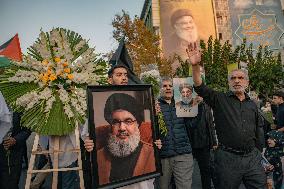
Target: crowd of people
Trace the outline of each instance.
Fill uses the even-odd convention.
[[[156,113],[162,113],[167,129],[167,135],[160,135],[160,138],[152,143],[158,148],[162,167],[162,175],[158,178],[152,179],[121,187],[125,189],[168,189],[172,188],[183,189],[191,189],[194,160],[198,163],[203,189],[238,189],[242,182],[248,188],[262,189],[269,188],[281,189],[283,176],[281,158],[284,154],[283,148],[284,142],[284,92],[280,90],[274,93],[271,106],[268,101],[262,108],[258,99],[245,93],[250,81],[246,70],[237,69],[232,71],[228,77],[229,91],[225,93],[215,91],[204,84],[201,78],[200,69],[201,54],[196,44],[189,44],[187,51],[188,57],[192,67],[194,86],[180,86],[179,91],[184,93],[184,101],[179,103],[174,101],[173,85],[172,78],[164,77],[161,81],[160,97],[155,106]],[[108,145],[100,149],[97,153],[102,155],[98,158],[99,182],[103,184],[112,181],[143,174],[141,167],[147,167],[152,171],[156,169],[152,156],[139,156],[143,151],[153,155],[153,149],[141,141],[139,130],[142,124],[142,119],[139,111],[140,106],[136,99],[130,95],[118,93],[108,97],[104,111],[104,118],[111,126],[108,135]],[[24,152],[24,144],[32,132],[21,126],[20,121],[21,114],[10,110],[0,92],[0,188],[17,189],[20,177]],[[198,103],[198,114],[194,117],[177,117],[175,105],[189,106],[193,102],[185,99],[186,93],[191,94],[194,89],[198,95],[196,99]],[[108,71],[108,81],[110,85],[128,85],[128,68],[123,65],[115,65]],[[74,171],[67,171],[60,174],[58,188],[69,189],[78,189],[78,173]],[[94,142],[89,136],[86,123],[81,130],[82,151],[94,152]],[[71,168],[77,165],[77,156],[72,153],[62,153],[59,158],[59,167]],[[91,174],[88,154],[83,161],[85,188],[92,188]],[[60,137],[61,148],[66,149],[74,147],[74,134]],[[41,138],[41,148],[53,149],[51,137]],[[45,162],[52,164],[52,157],[44,156]],[[122,174],[120,170],[128,170],[127,175]],[[268,115],[272,112],[270,122]],[[41,188],[42,182],[36,187]],[[117,103],[119,98],[122,103]],[[108,170],[103,168],[109,166]]]

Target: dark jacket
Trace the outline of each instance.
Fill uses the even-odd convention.
[[[21,118],[21,114],[19,113],[15,113],[14,111],[13,116],[13,126],[11,129],[11,137],[15,138],[16,139],[16,143],[14,146],[10,147],[10,165],[12,166],[16,164],[22,164],[22,160],[23,152],[24,148],[23,147],[25,144],[28,137],[30,136],[31,132],[30,130],[26,128],[21,126],[20,122]],[[6,150],[4,150],[3,144],[0,144],[0,154],[2,154],[1,157],[1,161],[5,161],[6,156],[3,154],[6,154]]]
[[[198,106],[198,113],[196,117],[190,118],[191,127],[188,127],[188,135],[190,136],[190,140],[192,148],[198,148],[198,149],[202,148],[206,148],[210,149],[214,146],[217,145],[217,141],[213,117],[210,107],[204,103],[200,103]]]
[[[191,147],[187,133],[186,124],[188,121],[184,118],[179,118],[176,116],[176,112],[175,103],[173,99],[172,100],[171,104],[169,104],[164,100],[161,97],[159,100],[160,106],[166,126],[168,131],[166,136],[161,135],[162,145],[163,143],[162,149],[161,147],[160,154],[161,158],[173,157],[174,156],[185,154],[190,154],[192,151]]]

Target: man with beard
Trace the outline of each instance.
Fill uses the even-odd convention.
[[[153,146],[147,143],[143,143],[140,139],[140,133],[139,128],[144,118],[144,112],[141,104],[139,104],[135,98],[127,94],[121,93],[114,93],[106,101],[104,112],[104,117],[111,127],[106,146],[97,151],[97,156],[99,180],[99,184],[107,184],[107,183],[129,178],[153,172],[156,171]],[[123,175],[121,172],[123,169]]]
[[[189,45],[187,51],[190,62],[192,64],[194,87],[195,90],[213,110],[215,126],[219,143],[219,147],[214,152],[214,162],[215,188],[218,189],[231,188],[229,189],[238,188],[242,181],[247,188],[264,189],[266,182],[266,177],[261,162],[261,152],[264,145],[264,138],[261,120],[256,104],[252,101],[245,91],[249,83],[249,78],[246,70],[237,69],[232,71],[231,72],[228,77],[228,82],[230,91],[226,93],[218,92],[207,87],[201,80],[199,64],[201,60],[201,54],[199,50],[198,45],[195,43]]]
[[[171,25],[174,30],[174,33],[170,36],[168,40],[165,41],[165,45],[164,52],[166,56],[172,56],[175,54],[179,55],[182,59],[184,62],[187,58],[186,49],[189,44],[198,41],[198,33],[196,24],[195,24],[193,16],[191,11],[187,9],[177,9],[172,15],[170,21],[171,21]],[[174,71],[179,65],[178,61],[172,65]]]
[[[197,115],[198,111],[197,101],[193,98],[192,93],[193,93],[193,89],[191,85],[186,83],[182,83],[181,85],[180,83],[179,89],[181,96],[181,101],[180,101],[175,104],[178,118],[179,117],[193,117]]]
[[[122,64],[118,64],[114,66],[110,68],[110,69],[108,72],[108,83],[112,85],[127,85],[128,83],[128,68]],[[119,188],[122,189],[153,189],[155,188],[154,183],[154,179],[149,179],[151,180],[148,180],[125,186]],[[157,139],[154,143],[159,149],[162,147],[161,140]],[[88,151],[93,151],[94,145],[94,143],[91,144],[93,145],[91,145],[85,146]],[[146,126],[144,129],[142,129],[140,126],[141,130],[147,130],[149,132]],[[87,129],[88,128],[87,125],[83,128]],[[103,134],[106,131],[102,131]],[[87,131],[86,131],[87,133],[89,132]],[[149,136],[146,137],[149,138]]]

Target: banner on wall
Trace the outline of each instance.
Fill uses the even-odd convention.
[[[233,36],[233,45],[241,45],[243,38],[246,38],[248,44],[253,44],[253,48],[257,49],[259,45],[265,46],[269,46],[269,48],[275,50],[279,49],[284,46],[284,38],[283,34],[284,24],[284,16],[281,7],[281,2],[278,0],[228,0],[231,20],[231,24]]]
[[[180,56],[184,62],[187,58],[186,49],[189,43],[194,42],[199,42],[200,39],[207,41],[211,34],[214,38],[216,36],[215,21],[214,17],[213,4],[212,0],[160,0],[160,7],[161,27],[162,45],[163,53],[166,58],[172,57],[176,54]],[[173,70],[180,66],[178,61],[175,61],[172,66]]]

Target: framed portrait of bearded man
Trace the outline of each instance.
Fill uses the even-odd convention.
[[[154,106],[153,95],[151,85],[127,85],[125,86],[90,86],[87,88],[88,102],[88,116],[90,136],[94,141],[95,148],[92,154],[92,167],[94,188],[114,188],[152,180],[156,177],[160,176],[160,162],[157,147],[153,144],[156,139],[155,130]]]
[[[184,63],[188,58],[188,54],[187,56],[186,50],[190,44],[195,43],[199,46],[200,39],[206,42],[210,36],[216,37],[215,17],[214,12],[214,2],[211,0],[161,0],[159,13],[160,13],[160,27],[162,43],[161,48],[162,46],[163,56],[166,58],[173,58],[179,56],[180,60]],[[180,61],[178,59],[174,59],[173,63],[171,65],[172,69],[174,73],[181,65]],[[190,68],[191,71],[191,65]]]

